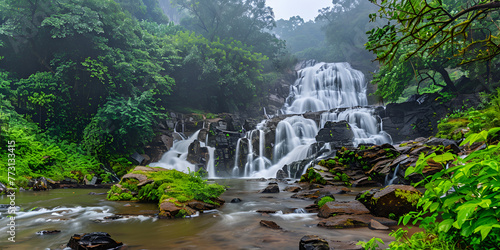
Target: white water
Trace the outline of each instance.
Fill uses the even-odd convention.
[[[196,140],[200,131],[197,131],[191,136],[187,139],[183,140],[175,141],[172,148],[167,152],[163,155],[159,162],[149,164],[149,166],[154,167],[161,167],[167,169],[173,169],[187,173],[190,171],[195,171],[195,166],[187,161],[188,149],[190,144]]]
[[[383,131],[382,123],[377,121],[377,119],[374,115],[374,110],[369,108],[354,108],[341,111],[336,111],[326,112],[321,115],[321,127],[323,128],[327,121],[333,121],[335,122],[344,120],[348,122],[352,128],[354,134],[354,138],[355,146],[359,144],[375,144],[380,145],[386,143],[392,143],[392,139],[389,134]]]
[[[212,178],[216,177],[215,164],[215,149],[216,148],[207,146],[207,147],[209,154],[209,160],[207,166],[208,178]]]
[[[397,178],[398,178],[397,173],[398,175],[400,165],[398,164],[395,169],[393,173],[392,174],[392,178],[389,179],[389,175],[391,174],[387,174],[385,178],[385,186],[392,185]]]
[[[363,73],[352,68],[349,63],[344,62],[342,63],[319,63],[311,67],[308,67],[298,71],[298,78],[290,88],[290,93],[283,109],[284,113],[289,114],[301,114],[310,111],[310,112],[326,110],[343,107],[367,106],[368,102],[366,96],[366,83]]]

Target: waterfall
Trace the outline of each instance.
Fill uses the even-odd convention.
[[[208,178],[212,178],[216,177],[215,164],[214,165],[215,160],[215,156],[214,151],[215,153],[215,148],[213,147],[207,146],[207,147],[209,154],[209,160],[207,166]]]
[[[240,175],[239,167],[238,164],[240,152],[240,147],[242,139],[241,137],[239,140],[238,138],[236,150],[235,161],[234,166],[232,172],[232,176],[236,177]]]
[[[363,106],[368,105],[366,94],[366,83],[363,73],[357,70],[351,68],[350,63],[319,63],[311,67],[308,67],[298,71],[298,78],[290,88],[290,93],[283,108],[283,112],[287,114],[301,114],[307,112],[312,112],[333,109],[333,108]]]
[[[378,145],[386,143],[392,143],[392,139],[389,134],[388,134],[382,130],[382,125],[381,118],[377,119],[374,114],[374,110],[370,108],[355,108],[351,109],[347,109],[343,111],[335,111],[325,112],[321,114],[321,119],[320,123],[322,128],[327,121],[339,121],[343,120],[347,121],[352,128],[354,135],[354,141],[356,146],[359,144],[376,144]]]
[[[397,173],[398,175],[400,165],[398,164],[395,169],[392,175],[392,178],[389,177],[390,173],[386,175],[385,180],[385,186],[392,185],[397,178],[398,178]]]
[[[189,145],[197,139],[200,131],[197,131],[187,139],[183,140],[175,141],[172,148],[167,152],[163,155],[159,162],[149,164],[149,166],[154,167],[160,167],[168,169],[175,169],[187,173],[195,170],[195,166],[187,161],[187,157]]]

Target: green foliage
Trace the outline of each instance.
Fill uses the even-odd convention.
[[[328,202],[336,201],[335,200],[335,199],[329,196],[326,196],[322,198],[321,199],[318,203],[319,208],[320,208],[325,204]]]
[[[99,163],[94,157],[86,155],[84,153],[78,145],[64,141],[55,141],[41,131],[37,125],[31,122],[27,121],[13,110],[2,105],[0,108],[0,120],[1,130],[0,143],[7,146],[9,141],[15,141],[15,154],[23,157],[16,157],[16,165],[17,185],[25,187],[27,183],[26,178],[34,178],[42,176],[56,180],[61,180],[67,177],[73,178],[81,182],[86,174],[100,174],[104,173]],[[9,151],[2,151],[0,158],[1,162],[7,162]],[[0,169],[1,176],[7,176],[7,168]]]
[[[475,249],[493,249],[497,247],[500,233],[500,225],[498,221],[500,214],[497,207],[500,202],[500,197],[497,192],[500,188],[500,184],[497,179],[500,174],[500,145],[487,145],[486,149],[473,152],[464,159],[450,153],[439,155],[433,154],[426,156],[422,154],[419,158],[415,168],[409,167],[406,171],[406,176],[413,173],[421,173],[430,158],[440,163],[453,162],[453,166],[423,180],[426,191],[417,204],[422,209],[419,213],[413,212],[399,220],[406,224],[414,217],[413,224],[420,222],[420,226],[424,228],[427,233],[436,235],[441,241],[456,242],[462,247],[466,246]],[[500,128],[494,128],[487,131],[469,134],[461,145],[469,144],[482,141],[488,143],[490,139],[495,137]],[[437,221],[438,214],[442,217],[443,221]]]
[[[389,249],[397,250],[416,249],[430,249],[451,250],[460,249],[455,242],[448,242],[441,239],[435,234],[430,233],[426,232],[416,232],[410,237],[406,234],[409,232],[400,228],[398,230],[392,231],[389,235],[394,237],[395,241],[391,242],[389,245]]]
[[[146,91],[140,96],[132,98],[123,98],[109,99],[107,103],[98,111],[84,131],[84,144],[86,149],[91,153],[95,155],[101,155],[113,152],[121,152],[125,153],[131,149],[143,146],[150,141],[154,134],[152,129],[158,118],[163,117],[154,109],[153,95],[151,91]]]
[[[368,242],[360,241],[357,243],[356,244],[356,245],[360,245],[366,250],[375,250],[379,247],[378,243],[385,244],[380,238],[372,237]]]

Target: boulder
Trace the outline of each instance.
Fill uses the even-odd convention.
[[[96,250],[102,250],[113,249],[119,247],[123,245],[123,243],[113,240],[108,233],[102,232],[92,232],[94,233],[80,234],[75,234],[72,236],[67,244],[67,248],[68,247],[75,250],[85,250],[89,249]]]
[[[234,198],[229,202],[232,203],[239,203],[243,201],[239,198]]]
[[[389,228],[390,227],[386,226],[379,222],[373,219],[371,219],[369,224],[368,227],[373,230],[388,230]]]
[[[338,147],[342,147],[353,146],[354,138],[354,134],[351,127],[347,121],[340,121],[338,122],[325,122],[324,128],[320,129],[316,137],[316,141],[321,142],[329,142]]]
[[[358,194],[356,199],[365,205],[373,215],[389,218],[389,215],[399,217],[411,211],[415,211],[418,200],[422,195],[420,191],[413,187],[408,185],[390,185],[381,190],[373,190]]]
[[[324,239],[320,238],[319,236],[313,235],[307,235],[303,237],[302,237],[299,243],[299,250],[329,250],[330,248],[328,242]]]
[[[159,219],[166,218],[170,219],[173,218],[183,218],[181,217],[192,215],[196,213],[196,211],[189,207],[182,206],[179,206],[173,202],[169,200],[166,200],[159,205],[160,211],[158,215]]]
[[[277,184],[270,184],[260,193],[278,193],[280,192],[279,187]]]
[[[277,230],[282,229],[276,222],[272,221],[265,220],[261,220],[260,223],[260,225],[265,227]]]
[[[371,212],[360,202],[358,201],[335,201],[331,202],[327,202],[319,209],[318,217],[324,218],[328,218],[328,217],[346,214],[353,215],[367,214]]]
[[[288,178],[288,174],[284,171],[285,170],[279,169],[276,174],[276,179],[280,180],[284,180],[284,179]]]
[[[48,187],[48,182],[46,178],[44,177],[38,177],[40,178],[32,179],[31,179],[29,184],[27,185],[32,187],[34,191],[42,191],[47,190],[49,186]]]
[[[62,231],[58,230],[44,230],[36,232],[37,235],[43,235],[54,234],[59,233]]]
[[[212,210],[218,207],[215,205],[200,201],[192,201],[188,203],[188,205],[189,207],[194,209],[198,211]]]
[[[381,217],[376,217],[370,214],[342,214],[344,215],[339,215],[322,220],[318,224],[319,227],[323,227],[333,229],[351,228],[358,227],[367,227],[371,220],[375,220],[379,222],[384,225],[389,226],[397,225],[397,222],[393,220]]]
[[[284,191],[295,193],[299,192],[301,189],[300,187],[296,186],[289,186],[285,188]]]

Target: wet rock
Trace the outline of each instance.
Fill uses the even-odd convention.
[[[308,205],[305,209],[308,213],[318,213],[319,211],[319,206],[316,204],[310,204],[312,205]]]
[[[121,215],[114,215],[110,216],[107,216],[102,219],[106,220],[114,220],[121,219],[124,217]]]
[[[188,203],[188,206],[196,210],[200,211],[211,210],[217,208],[217,206],[205,202],[197,201],[193,201]]]
[[[320,129],[316,137],[316,141],[321,142],[330,142],[338,147],[349,146],[353,146],[353,142],[354,134],[351,127],[347,121],[340,121],[338,122],[325,122],[324,128]]]
[[[195,214],[196,211],[189,207],[178,206],[178,205],[173,202],[171,202],[168,200],[163,202],[162,202],[159,207],[160,207],[160,211],[158,215],[159,218],[162,219],[166,218],[167,219],[177,218],[181,218],[185,216],[189,216]]]
[[[364,187],[368,186],[372,187],[381,186],[382,184],[376,181],[375,181],[369,177],[363,177],[361,178],[356,180],[351,183],[352,185],[352,187]]]
[[[390,214],[394,214],[397,218],[411,211],[415,211],[418,200],[422,195],[420,191],[409,185],[390,185],[379,191],[375,190],[371,190],[357,195],[356,199],[365,205],[373,215],[384,217],[389,217]]]
[[[46,178],[44,177],[40,177],[33,180],[34,179],[31,179],[29,184],[27,185],[32,187],[34,191],[43,191],[48,189],[48,182]]]
[[[369,224],[368,227],[373,230],[387,230],[390,228],[388,227],[373,219],[371,219]]]
[[[276,174],[276,179],[280,180],[284,180],[284,179],[288,178],[288,174],[284,171],[285,170],[279,169]]]
[[[271,210],[269,209],[265,210],[267,209],[263,209],[255,211],[258,213],[265,214],[273,214],[277,212],[276,210]]]
[[[302,237],[299,243],[299,250],[329,250],[330,248],[328,242],[324,239],[320,238],[319,236],[313,235],[307,235],[303,237]]]
[[[272,221],[265,220],[261,220],[260,223],[260,225],[268,228],[275,229],[275,230],[282,229],[276,222]]]
[[[88,195],[105,195],[108,193],[101,193],[89,192]]]
[[[318,224],[319,227],[323,227],[333,229],[351,228],[358,227],[367,227],[372,219],[377,221],[383,224],[388,226],[397,225],[396,221],[385,218],[380,217],[376,217],[370,214],[362,214],[358,215],[354,214],[342,214],[344,215],[339,215],[322,220]]]
[[[279,188],[280,187],[276,184],[269,183],[271,184],[267,186],[261,193],[278,193],[280,192]]]
[[[123,243],[113,240],[108,233],[102,232],[92,232],[94,233],[80,234],[74,234],[71,238],[67,244],[67,248],[68,247],[75,250],[85,250],[89,249],[96,250],[101,250],[114,249],[123,245]]]
[[[300,191],[301,189],[300,187],[296,186],[289,186],[285,188],[284,191],[296,193]]]
[[[337,202],[328,202],[323,205],[320,209],[317,217],[326,218],[333,216],[345,214],[355,214],[353,215],[367,214],[371,212],[360,202],[358,201],[350,201],[346,202],[344,201],[341,201]]]
[[[239,203],[243,201],[239,198],[234,198],[229,202],[232,203]]]
[[[44,230],[36,232],[37,235],[45,235],[56,234],[62,232],[59,230]]]

